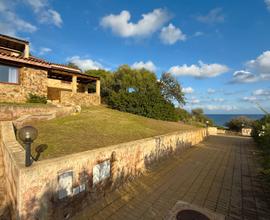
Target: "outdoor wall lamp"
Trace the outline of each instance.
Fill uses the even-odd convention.
[[[25,147],[25,166],[27,167],[31,166],[31,165],[33,161],[31,158],[31,145],[36,138],[37,138],[38,134],[38,133],[37,129],[31,126],[26,126],[22,128],[21,128],[18,133],[19,139],[24,143]]]

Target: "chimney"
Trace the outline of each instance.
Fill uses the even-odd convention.
[[[30,51],[29,44],[25,44],[24,54],[24,58],[29,58],[30,53],[29,49]]]

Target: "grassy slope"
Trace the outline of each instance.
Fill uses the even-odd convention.
[[[149,137],[181,130],[186,130],[195,129],[193,127],[174,122],[169,122],[151,119],[127,113],[125,113],[103,107],[98,107],[84,108],[80,114],[38,123],[32,124],[34,126],[38,129],[39,133],[38,139],[36,140],[34,145],[44,144],[48,144],[48,149],[42,154],[40,159],[55,157],[96,148],[120,143]]]

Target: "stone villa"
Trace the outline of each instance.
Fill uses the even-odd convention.
[[[97,77],[87,75],[82,73],[79,69],[64,65],[48,62],[30,55],[29,42],[27,41],[0,34],[0,102],[16,102],[21,103],[26,102],[29,93],[47,97],[48,100],[65,104],[92,105],[96,105],[100,104],[100,79]],[[95,84],[96,89],[94,93],[89,93],[89,84]]]

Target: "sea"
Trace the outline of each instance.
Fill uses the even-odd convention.
[[[256,120],[260,119],[265,115],[261,114],[206,114],[209,118],[213,120],[216,125],[221,126],[225,126],[226,122],[227,122],[236,117],[243,116],[247,117],[251,119]]]

